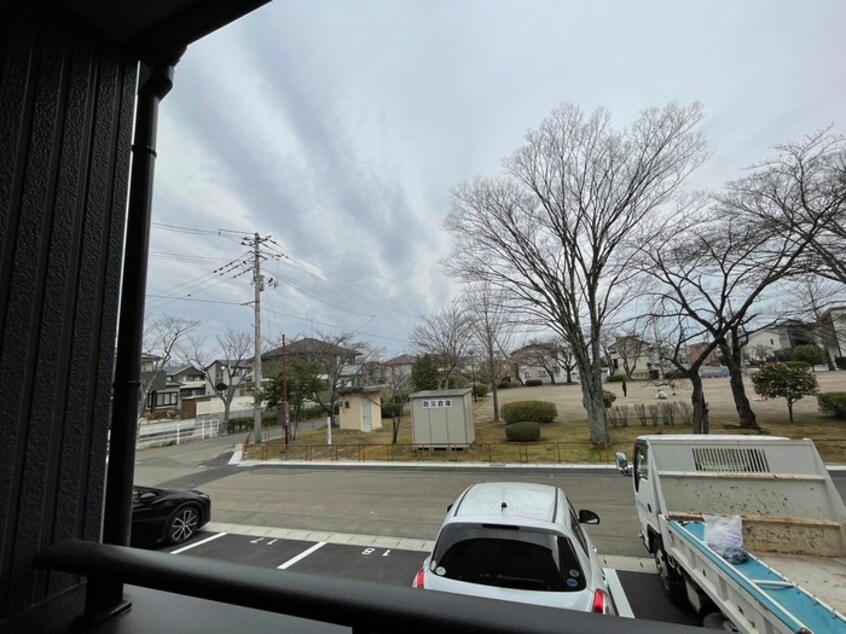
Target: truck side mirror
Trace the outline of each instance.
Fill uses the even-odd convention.
[[[616,465],[621,475],[626,476],[630,476],[632,471],[630,466],[628,466],[627,458],[625,452],[616,452],[615,456],[616,460]]]

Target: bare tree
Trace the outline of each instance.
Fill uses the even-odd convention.
[[[155,380],[160,377],[176,353],[181,340],[199,326],[199,321],[171,315],[163,315],[156,317],[146,317],[143,340],[144,366],[142,373],[142,383],[139,395],[139,413],[144,411],[144,405],[150,393]]]
[[[410,372],[395,366],[387,366],[380,364],[383,370],[380,377],[380,381],[382,385],[383,411],[387,409],[391,416],[392,422],[392,445],[397,443],[404,406],[412,389],[411,376]]]
[[[505,368],[502,362],[504,351],[510,347],[513,330],[503,291],[493,287],[487,282],[478,282],[468,285],[463,299],[472,335],[478,348],[481,352],[484,373],[489,377],[493,404],[493,421],[499,421],[498,384],[505,374]]]
[[[846,285],[846,137],[832,134],[830,127],[806,136],[802,141],[776,146],[777,157],[754,167],[756,173],[730,184],[726,197],[735,214],[741,214],[757,225],[759,231],[767,231],[788,238],[805,241],[810,246],[802,263],[808,270]]]
[[[624,334],[618,336],[612,345],[615,353],[620,359],[623,365],[623,369],[626,379],[631,379],[632,375],[637,368],[639,362],[644,354],[648,354],[650,346],[644,339],[642,334],[636,327],[632,327]]]
[[[484,280],[509,291],[512,307],[523,312],[529,319],[542,322],[570,343],[580,372],[583,401],[589,418],[591,441],[606,442],[609,438],[603,395],[600,337],[604,324],[624,303],[634,229],[673,197],[689,174],[706,158],[704,138],[693,130],[703,116],[699,103],[685,108],[672,104],[661,109],[646,109],[631,127],[617,132],[610,127],[610,114],[602,109],[587,117],[576,106],[564,105],[552,113],[537,130],[528,132],[526,145],[505,161],[505,175],[496,179],[478,179],[453,190],[453,208],[444,226],[459,239],[444,269],[466,281]]]
[[[523,346],[512,354],[512,358],[521,365],[539,367],[547,372],[552,384],[556,384],[555,377],[560,372],[561,366],[560,359],[562,346],[560,342],[560,337],[554,337],[534,338],[530,340]]]
[[[453,373],[464,365],[470,353],[473,339],[473,333],[470,320],[460,300],[455,300],[443,310],[424,315],[415,326],[410,337],[412,345],[420,355],[429,354],[435,359],[442,374],[440,383],[444,387],[448,387]]]
[[[186,361],[203,375],[214,393],[224,403],[224,426],[229,420],[231,405],[238,392],[248,384],[246,378],[252,371],[253,334],[246,332],[237,332],[228,328],[224,335],[217,335],[217,350],[221,356],[217,356],[207,348],[205,338],[195,333],[188,336],[183,347],[183,355]],[[223,375],[219,380],[214,370],[218,365]]]
[[[761,314],[765,291],[796,271],[797,261],[802,254],[806,243],[793,236],[770,236],[751,223],[740,222],[735,214],[731,197],[726,197],[717,208],[678,213],[665,224],[657,240],[642,250],[641,270],[662,284],[650,293],[656,300],[657,316],[665,315],[688,326],[681,329],[687,341],[691,341],[689,334],[708,337],[700,360],[688,368],[691,378],[711,352],[718,349],[730,373],[730,384],[742,428],[759,429],[744,388],[741,364],[741,339],[751,322]],[[695,427],[700,427],[705,410],[704,394],[694,385],[692,400]]]

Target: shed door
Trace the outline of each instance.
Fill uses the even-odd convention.
[[[362,407],[362,431],[368,432],[372,431],[372,405],[370,399],[364,399]]]

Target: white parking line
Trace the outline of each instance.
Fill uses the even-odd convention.
[[[227,534],[226,532],[221,532],[204,539],[170,552],[170,554],[178,554],[193,548],[200,545],[211,541],[221,537]]]
[[[634,615],[616,571],[616,570],[608,568],[603,568],[604,572],[606,576],[611,594],[619,616],[629,618],[634,618]]]
[[[309,548],[298,555],[278,566],[277,568],[282,570],[286,569],[314,552],[326,544],[328,542],[318,542]]]

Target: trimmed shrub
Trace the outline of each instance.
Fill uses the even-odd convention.
[[[511,382],[502,382],[497,384],[497,389],[500,390],[506,389],[510,388],[515,387],[515,384]]]
[[[530,387],[538,386],[543,385],[543,381],[540,379],[530,379],[526,380],[524,385]]]
[[[664,380],[677,380],[681,379],[688,378],[688,373],[684,371],[680,370],[669,370],[664,372]]]
[[[835,357],[834,362],[835,360],[835,364],[839,369],[843,370],[846,370],[846,357],[842,356],[838,356],[840,357]]]
[[[536,442],[540,440],[540,423],[533,421],[516,422],[506,425],[505,430],[507,442]]]
[[[795,360],[797,361],[786,361],[782,364],[790,368],[803,369],[807,370],[810,369],[810,365],[805,361],[801,361]]]
[[[649,379],[654,381],[659,379],[660,374],[659,370],[654,368],[649,368],[648,373]]]
[[[820,411],[827,413],[838,418],[842,418],[846,419],[846,392],[825,392],[817,395],[818,405]]]
[[[503,405],[500,409],[501,415],[506,424],[511,424],[526,421],[535,421],[539,423],[551,423],[557,416],[557,409],[555,404],[551,402],[539,401],[519,401]]]
[[[610,383],[622,382],[626,380],[626,379],[625,375],[621,374],[617,374],[615,375],[611,375],[607,377],[607,382]]]
[[[603,398],[604,404],[606,409],[610,408],[613,404],[617,397],[614,393],[603,389]]]
[[[473,393],[476,398],[484,398],[488,393],[490,388],[487,384],[483,383],[476,383],[473,387]]]

